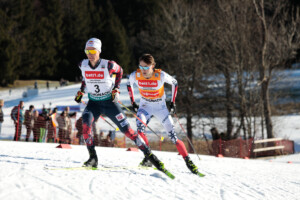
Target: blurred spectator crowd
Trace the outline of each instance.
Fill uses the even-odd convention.
[[[85,144],[82,136],[82,116],[76,120],[77,112],[70,112],[70,107],[66,106],[63,111],[59,114],[57,108],[52,109],[43,107],[40,111],[33,106],[35,105],[30,105],[26,111],[24,108],[24,102],[20,101],[18,105],[14,106],[11,111],[10,115],[15,127],[15,131],[13,141],[20,141],[21,135],[24,128],[23,133],[25,133],[25,141],[27,142],[32,139],[33,142],[50,142],[54,143],[77,144]],[[104,132],[100,130],[97,126],[97,121],[93,121],[92,132],[94,137],[94,141],[96,146],[105,146],[114,147],[115,131],[109,131],[105,138]],[[0,99],[0,135],[1,133],[1,125],[3,121],[3,115],[2,108],[4,104],[4,101]]]

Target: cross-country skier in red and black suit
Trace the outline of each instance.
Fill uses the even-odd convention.
[[[131,139],[151,162],[161,171],[164,167],[162,162],[160,162],[143,140],[130,126],[125,115],[120,107],[118,103],[119,99],[119,89],[123,71],[121,67],[115,62],[100,58],[101,48],[102,45],[100,40],[96,38],[92,38],[87,41],[85,48],[85,52],[88,58],[81,61],[79,67],[81,71],[83,79],[81,87],[75,98],[76,102],[80,103],[83,95],[87,91],[89,100],[85,109],[82,115],[83,121],[83,137],[86,143],[88,151],[90,156],[83,166],[88,167],[97,167],[98,163],[98,160],[95,148],[94,141],[91,130],[93,120],[97,120],[102,113],[111,119],[127,137]],[[115,79],[113,76],[115,73]]]

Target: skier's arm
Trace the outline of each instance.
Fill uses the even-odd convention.
[[[135,103],[134,95],[134,91],[133,87],[134,81],[135,73],[132,73],[129,78],[128,82],[127,83],[127,89],[130,97],[131,103],[132,105],[134,101]]]
[[[164,82],[168,83],[168,84],[172,85],[172,95],[171,102],[175,104],[175,100],[177,95],[178,85],[178,84],[177,80],[168,74],[164,72]]]
[[[108,63],[108,67],[109,75],[112,76],[112,74],[116,74],[115,84],[114,89],[117,88],[118,88],[119,90],[121,81],[123,74],[123,70],[117,63],[113,61],[109,61]]]
[[[75,97],[75,101],[78,103],[81,103],[81,100],[84,94],[86,85],[84,77],[83,76],[81,86],[79,91],[77,93]],[[79,68],[81,68],[81,62],[79,65]]]
[[[80,89],[80,90],[83,94],[85,91],[86,84],[84,79],[83,77]]]
[[[80,89],[80,92],[84,93],[85,92],[86,82],[85,84],[85,79],[86,78],[82,77],[82,81]],[[82,60],[78,65],[78,66],[81,71],[81,68]]]

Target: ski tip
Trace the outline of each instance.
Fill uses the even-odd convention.
[[[175,180],[175,176],[170,172],[166,170],[167,171],[163,171],[167,176],[173,180],[174,178]]]
[[[203,174],[199,172],[196,174],[201,177],[205,177],[205,174]]]
[[[175,179],[175,176],[174,175],[170,175],[172,176],[168,176],[173,180]]]

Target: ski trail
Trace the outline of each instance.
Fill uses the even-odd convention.
[[[57,144],[42,144],[19,142],[8,142],[0,141],[0,199],[16,200],[31,199],[85,199],[134,200],[154,200],[158,199],[179,200],[202,199],[221,199],[225,200],[240,199],[265,199],[294,200],[299,199],[300,173],[299,164],[289,164],[282,162],[271,162],[260,160],[248,160],[228,158],[218,158],[210,156],[201,156],[201,161],[197,160],[196,155],[190,154],[193,161],[206,176],[200,177],[190,172],[181,156],[176,153],[153,151],[166,167],[176,178],[172,180],[160,171],[130,168],[130,166],[137,166],[143,158],[142,152],[129,152],[125,149],[98,147],[96,148],[99,159],[99,166],[129,166],[128,169],[96,170],[45,170],[44,166],[61,167],[79,167],[89,157],[85,146],[74,146],[68,150],[55,148]]]

